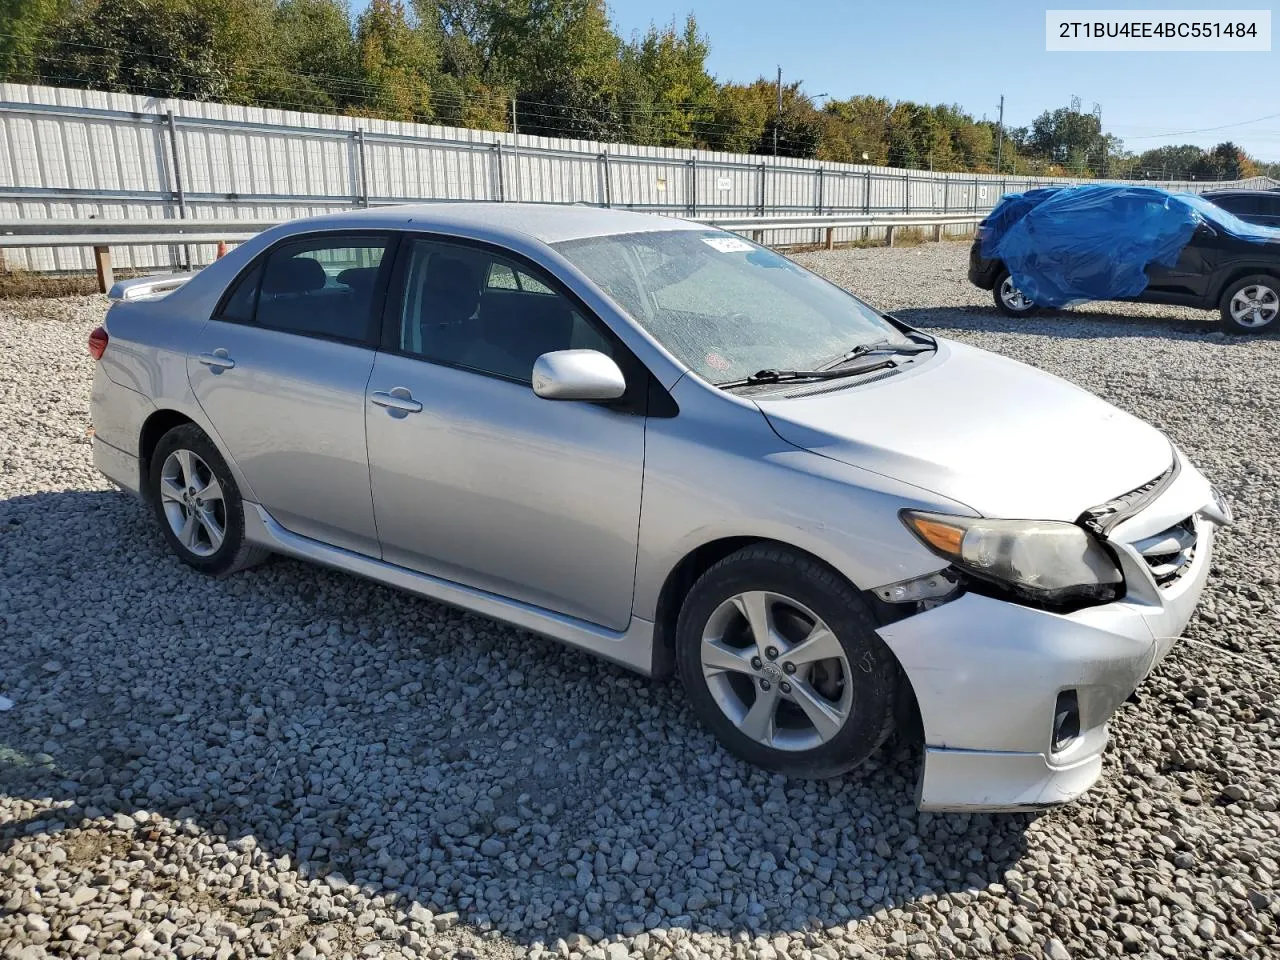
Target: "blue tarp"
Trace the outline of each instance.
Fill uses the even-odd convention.
[[[1214,229],[1254,242],[1280,241],[1280,229],[1249,224],[1196,195],[1171,193],[1157,188],[1119,185],[1086,185],[1073,187],[1040,189],[1004,197],[985,221],[981,255],[1003,261],[1019,291],[1038,306],[1061,307],[1090,300],[1105,300],[1137,296],[1148,286],[1146,267],[1152,263],[1172,267],[1199,225],[1207,223]]]

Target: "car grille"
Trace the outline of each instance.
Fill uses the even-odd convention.
[[[1164,589],[1172,586],[1191,568],[1198,539],[1194,519],[1189,517],[1178,524],[1148,538],[1135,542],[1133,546],[1147,564],[1158,586]]]

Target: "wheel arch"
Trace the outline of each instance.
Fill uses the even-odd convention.
[[[229,454],[217,433],[198,411],[187,412],[176,406],[166,406],[154,410],[144,421],[140,429],[138,444],[138,462],[143,500],[147,499],[147,484],[152,456],[161,438],[171,429],[189,423],[199,428],[219,452],[231,473],[243,497],[247,500],[256,500],[251,488],[235,460]]]
[[[154,410],[144,421],[141,427],[138,444],[138,454],[140,477],[140,486],[145,500],[150,497],[148,481],[152,457],[161,438],[175,427],[195,422],[192,418],[177,410],[168,408]]]
[[[729,555],[749,546],[764,545],[784,549],[802,556],[827,568],[847,583],[865,599],[878,623],[883,624],[895,619],[892,609],[872,593],[854,582],[832,562],[809,550],[775,538],[756,535],[721,536],[692,548],[669,570],[660,588],[654,615],[654,675],[666,675],[671,672],[674,659],[676,621],[685,598],[696,581],[711,567]]]
[[[1272,264],[1255,264],[1251,266],[1234,266],[1224,273],[1223,278],[1215,287],[1209,303],[1209,309],[1217,309],[1228,288],[1233,284],[1246,277],[1256,275],[1270,277],[1280,285],[1280,269]]]
[[[851,586],[866,602],[877,624],[881,626],[900,618],[902,613],[858,585],[829,561],[811,551],[772,537],[743,535],[723,537],[708,541],[690,550],[669,572],[660,590],[655,614],[653,637],[653,677],[667,677],[674,674],[676,622],[685,597],[701,575],[724,558],[748,546],[765,545],[791,551],[827,568]],[[899,735],[910,743],[923,743],[923,724],[914,688],[896,653],[885,643],[896,670],[899,695],[896,699],[895,720]]]

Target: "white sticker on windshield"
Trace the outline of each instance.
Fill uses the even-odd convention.
[[[735,237],[703,237],[703,242],[722,253],[749,252],[753,249],[751,245],[745,241]]]

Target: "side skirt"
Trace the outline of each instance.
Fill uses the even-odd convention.
[[[633,616],[627,631],[616,632],[585,621],[366,556],[290,532],[273,519],[262,506],[245,501],[246,538],[257,545],[273,551],[340,570],[492,618],[590,652],[646,676],[654,674],[654,623]]]

